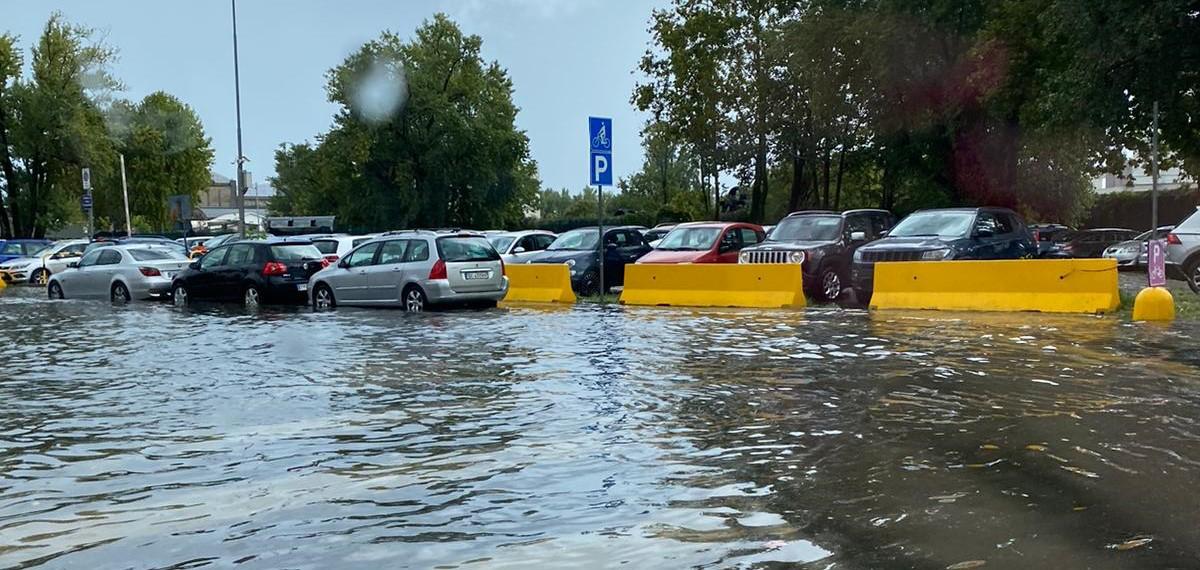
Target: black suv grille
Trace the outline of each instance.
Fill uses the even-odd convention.
[[[921,259],[923,251],[864,251],[862,254],[862,260],[866,262],[908,261],[917,261]]]

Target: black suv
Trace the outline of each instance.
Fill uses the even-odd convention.
[[[599,292],[599,258],[597,245],[599,230],[594,226],[572,230],[561,234],[544,250],[524,259],[522,263],[546,263],[557,264],[564,263],[569,266],[573,289],[581,295],[593,295]],[[605,260],[604,265],[604,289],[623,285],[625,265],[633,263],[652,249],[643,238],[641,231],[636,226],[604,227]]]
[[[273,239],[243,241],[214,248],[174,278],[172,287],[173,301],[178,306],[186,305],[195,300],[241,300],[244,305],[252,307],[267,303],[307,304],[307,288],[309,277],[329,265],[320,252],[308,239]]]
[[[992,259],[1014,259],[1034,257],[1038,253],[1033,236],[1026,224],[1015,212],[1004,208],[985,207],[941,209],[918,211],[901,220],[884,238],[858,249],[854,256],[853,273],[854,287],[859,301],[866,304],[873,286],[874,263],[884,261],[933,261],[963,259],[981,260]]]
[[[779,222],[761,244],[743,249],[739,255],[739,263],[802,263],[806,293],[823,301],[834,301],[841,295],[844,287],[848,285],[852,256],[858,248],[883,236],[895,224],[895,217],[887,210],[861,209],[839,213],[828,211],[804,211],[792,213]]]

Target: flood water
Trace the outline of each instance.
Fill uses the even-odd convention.
[[[1200,556],[1200,327],[1135,325],[1110,318],[920,313],[879,314],[831,309],[772,311],[529,307],[419,315],[390,311],[273,309],[254,314],[231,308],[177,309],[167,305],[45,301],[38,290],[13,288],[0,295],[0,567],[9,568],[901,568],[1079,568],[1196,567]]]

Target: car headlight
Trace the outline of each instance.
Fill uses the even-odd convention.
[[[798,264],[802,264],[805,260],[806,256],[804,251],[797,251],[789,253],[788,259],[790,263]]]
[[[739,263],[749,263],[750,255],[748,251],[741,251],[738,256]]]
[[[943,260],[951,257],[952,250],[947,248],[937,249],[923,252],[921,259],[924,260]]]

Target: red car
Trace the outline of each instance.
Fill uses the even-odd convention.
[[[737,263],[740,250],[765,240],[765,233],[761,226],[753,224],[737,222],[694,222],[679,225],[669,232],[659,243],[656,248],[637,260],[638,264],[658,263],[665,264],[688,263]]]

